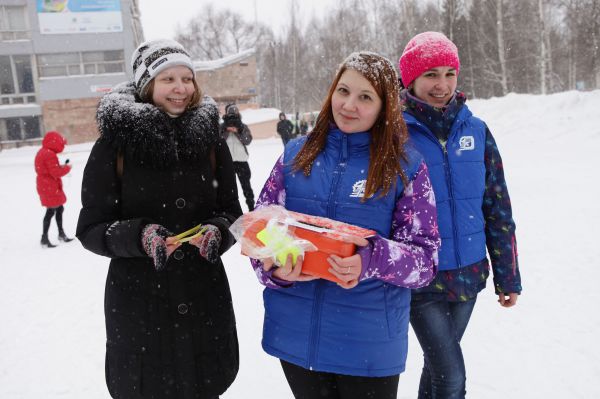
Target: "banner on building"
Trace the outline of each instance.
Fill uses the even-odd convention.
[[[37,0],[37,11],[40,29],[40,34],[58,34],[91,33],[122,32],[123,28],[120,0]]]

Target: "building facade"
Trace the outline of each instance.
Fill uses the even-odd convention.
[[[98,137],[95,114],[100,97],[118,83],[131,79],[130,56],[143,39],[138,0],[0,0],[0,149],[38,144],[46,131],[55,130],[64,135],[70,144],[92,141]],[[240,109],[258,108],[258,75],[255,49],[251,49],[217,60],[194,62],[198,82],[204,93],[214,98],[223,112],[225,104],[236,103]]]
[[[231,103],[237,103],[239,109],[258,108],[258,76],[256,54],[255,49],[249,49],[236,54],[216,60],[204,61],[195,61],[194,66],[198,83],[204,93],[212,97],[220,106],[222,111],[224,106]]]
[[[95,111],[100,96],[117,83],[131,79],[129,56],[143,39],[137,0],[0,0],[0,148],[12,147],[39,142],[45,131],[52,130],[60,131],[72,144],[96,139]]]

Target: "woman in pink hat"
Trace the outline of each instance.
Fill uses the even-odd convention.
[[[466,393],[466,372],[460,342],[468,323],[479,292],[485,288],[490,263],[486,254],[487,248],[494,276],[494,286],[500,305],[504,307],[514,306],[521,291],[521,282],[518,264],[514,222],[501,158],[494,139],[485,122],[472,115],[466,104],[466,96],[456,88],[460,67],[458,50],[454,43],[439,32],[425,32],[417,35],[408,42],[399,62],[402,82],[405,88],[401,94],[405,119],[412,141],[424,157],[428,166],[437,203],[438,222],[442,243],[439,255],[439,273],[427,287],[412,290],[410,322],[424,352],[424,364],[417,398],[464,398]]]

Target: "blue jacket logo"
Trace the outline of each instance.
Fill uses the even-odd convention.
[[[353,184],[352,188],[352,192],[350,195],[351,198],[363,197],[365,192],[366,180],[360,180]]]
[[[464,150],[474,150],[475,148],[475,143],[474,136],[464,136],[460,138],[459,145],[459,150],[463,151]]]

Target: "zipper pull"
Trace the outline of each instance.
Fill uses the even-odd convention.
[[[444,154],[447,154],[447,145],[448,141],[446,140],[439,139],[439,142],[443,150]]]
[[[342,139],[342,161],[345,162],[348,156],[348,139],[347,134],[343,134]]]

